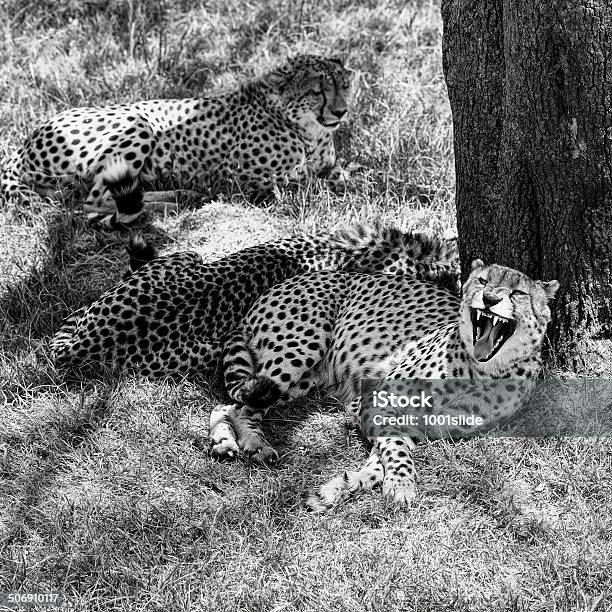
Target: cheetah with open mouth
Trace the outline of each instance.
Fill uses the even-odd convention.
[[[536,281],[516,270],[475,260],[461,300],[439,286],[411,278],[326,271],[298,276],[270,289],[257,300],[240,325],[225,340],[223,366],[226,389],[235,404],[216,407],[211,416],[211,449],[217,456],[235,456],[240,450],[257,461],[274,461],[278,456],[263,434],[261,422],[267,410],[283,397],[295,398],[306,394],[315,387],[331,388],[339,398],[352,401],[348,412],[360,424],[371,422],[371,407],[361,405],[359,396],[361,379],[448,379],[481,381],[485,387],[506,378],[512,390],[511,401],[498,403],[495,394],[484,394],[485,409],[481,414],[487,427],[514,414],[541,368],[541,347],[551,315],[548,303],[556,294],[558,283]],[[406,503],[415,497],[415,471],[411,454],[415,437],[392,428],[382,428],[369,436],[373,444],[369,461],[361,470],[345,473],[322,486],[319,492],[310,497],[307,505],[316,510],[328,509],[354,491],[382,484],[384,494],[397,502]],[[454,433],[468,435],[472,430],[468,427]]]

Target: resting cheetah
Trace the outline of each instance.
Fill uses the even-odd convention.
[[[267,442],[259,425],[268,408],[283,394],[297,398],[317,386],[334,388],[340,398],[353,399],[350,412],[357,418],[360,414],[360,380],[364,378],[387,379],[481,379],[485,382],[513,377],[521,394],[541,369],[540,350],[550,315],[548,302],[557,292],[558,283],[534,281],[516,270],[475,260],[472,272],[464,287],[462,300],[436,285],[411,278],[326,271],[298,276],[274,287],[260,297],[240,324],[225,340],[223,366],[226,389],[236,405],[220,406],[211,414],[211,442],[214,455],[236,454],[240,449],[260,461],[276,459],[276,453]],[[409,502],[415,495],[415,475],[411,452],[414,443],[409,435],[388,427],[375,433],[372,453],[364,469],[334,479],[308,500],[311,507],[318,510],[332,506],[350,492],[382,483],[384,494],[399,502]],[[482,415],[487,426],[516,412],[521,402],[495,404],[497,395],[489,395],[483,400],[487,408]],[[371,423],[371,414],[361,414],[362,423]]]
[[[339,269],[407,275],[457,287],[458,259],[455,240],[440,240],[421,233],[407,233],[380,224],[369,227],[357,226],[351,229],[312,235],[301,234],[249,248],[212,263],[204,263],[195,252],[179,253],[156,259],[145,265],[91,304],[75,312],[55,335],[51,343],[57,362],[63,364],[82,364],[86,362],[105,362],[134,369],[149,377],[209,371],[216,368],[220,356],[222,337],[237,325],[258,296],[271,286],[297,274],[324,269]]]
[[[204,180],[217,185],[237,180],[246,191],[269,189],[274,182],[299,179],[305,175],[323,173],[334,169],[336,161],[332,133],[346,116],[350,74],[340,60],[300,54],[281,67],[231,93],[214,97],[145,101],[102,108],[80,108],[64,111],[41,126],[9,160],[0,179],[0,193],[25,199],[36,193],[49,197],[61,185],[81,181],[90,187],[83,211],[107,227],[134,222],[147,206],[153,208],[175,198],[173,192],[151,192],[143,196],[142,185],[159,174],[171,173],[187,185]]]

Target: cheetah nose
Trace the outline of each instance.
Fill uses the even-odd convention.
[[[484,290],[483,295],[483,302],[487,307],[491,307],[500,302],[503,298],[496,295],[489,291]]]
[[[348,110],[342,109],[340,110],[333,110],[332,113],[335,116],[339,119],[341,119],[346,115],[347,111]]]

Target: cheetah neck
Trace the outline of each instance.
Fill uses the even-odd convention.
[[[248,88],[242,88],[240,100],[243,104],[259,106],[262,111],[284,124],[288,124],[304,141],[307,145],[312,142],[314,142],[319,134],[319,130],[317,126],[305,126],[289,117],[282,103],[278,91],[266,85],[255,83]]]

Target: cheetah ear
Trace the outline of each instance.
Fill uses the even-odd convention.
[[[472,261],[471,268],[472,271],[476,270],[476,269],[484,267],[484,261],[478,258]]]
[[[261,82],[265,85],[273,89],[282,90],[289,80],[289,76],[285,72],[279,71],[274,71],[267,74],[262,77]]]
[[[539,281],[540,286],[542,287],[548,299],[549,300],[554,299],[556,295],[560,285],[557,280],[553,280],[547,282]]]

